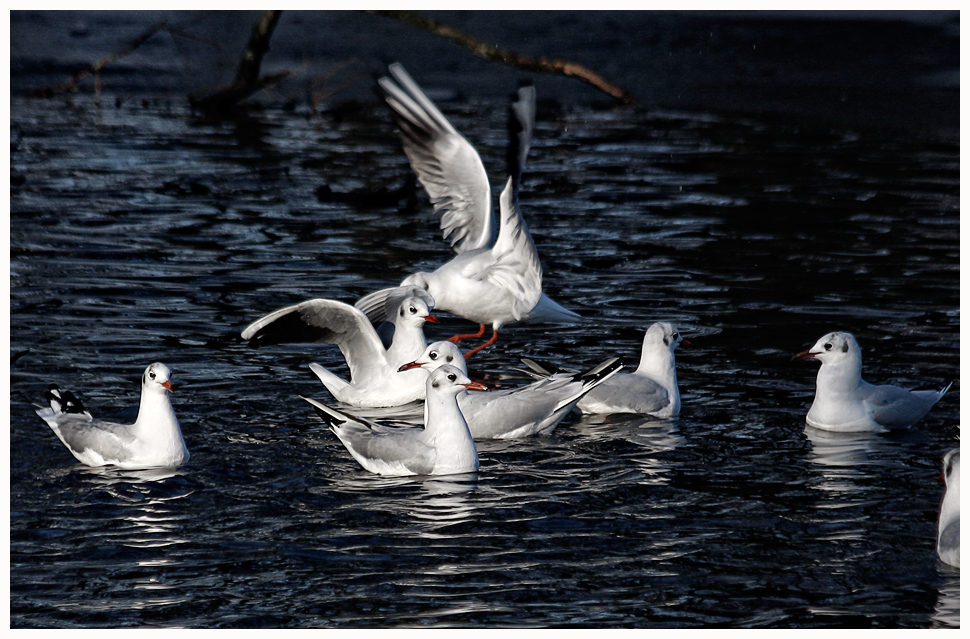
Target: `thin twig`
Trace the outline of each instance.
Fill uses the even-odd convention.
[[[167,28],[167,21],[162,21],[147,30],[126,46],[78,73],[62,85],[32,91],[28,94],[33,97],[51,97],[71,91],[83,80],[92,75],[98,75],[102,69],[138,48],[156,33]]]
[[[543,57],[539,58],[517,54],[505,49],[489,44],[471,36],[449,25],[412,11],[392,10],[370,10],[364,12],[376,14],[399,20],[462,46],[476,56],[523,70],[562,75],[578,79],[622,102],[628,104],[636,103],[636,99],[631,94],[611,83],[589,69],[579,64],[564,60]]]

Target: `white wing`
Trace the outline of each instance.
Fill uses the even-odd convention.
[[[538,303],[542,293],[542,270],[535,246],[513,196],[513,182],[510,177],[500,196],[500,226],[498,236],[491,251],[494,263],[487,268],[484,274],[485,278],[508,290],[515,299],[512,310],[513,316],[518,320],[525,316]]]
[[[389,65],[389,71],[393,78],[381,77],[378,83],[398,125],[404,148],[412,167],[429,196],[436,213],[440,214],[443,236],[457,253],[490,246],[493,238],[494,226],[488,177],[479,155],[473,146],[456,130],[399,63]]]
[[[353,306],[335,300],[315,299],[278,310],[258,320],[245,329],[242,334],[243,339],[251,340],[256,344],[278,343],[284,337],[300,330],[316,337],[311,341],[321,341],[336,344],[340,349],[349,367],[354,384],[364,384],[380,375],[386,363],[386,351],[374,328],[365,314]]]

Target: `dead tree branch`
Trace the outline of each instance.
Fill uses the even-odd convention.
[[[210,113],[219,113],[228,111],[255,92],[272,85],[287,76],[290,72],[284,72],[263,77],[259,76],[260,68],[264,55],[268,51],[270,39],[282,12],[269,10],[264,12],[254,28],[244,52],[233,84],[203,95],[191,95],[189,98],[192,105]]]
[[[636,100],[631,94],[611,83],[584,66],[564,60],[543,57],[537,58],[517,54],[505,49],[489,44],[471,36],[449,25],[412,11],[392,10],[372,10],[367,12],[399,20],[462,46],[476,56],[505,64],[511,67],[528,71],[562,75],[575,78],[592,86],[625,104],[635,104]]]
[[[118,51],[113,53],[78,73],[62,85],[32,91],[28,94],[33,97],[42,97],[47,98],[73,91],[82,80],[92,75],[99,77],[102,69],[138,48],[155,34],[168,28],[167,22],[162,21],[147,30],[126,46]]]

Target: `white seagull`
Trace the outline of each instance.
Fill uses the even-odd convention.
[[[421,295],[405,295],[392,318],[395,322],[394,338],[390,348],[386,349],[374,327],[363,312],[353,306],[335,300],[317,299],[279,310],[250,325],[242,333],[243,339],[258,340],[261,332],[268,327],[285,325],[312,327],[317,340],[337,344],[350,370],[351,378],[348,382],[316,363],[310,363],[310,368],[338,401],[358,407],[382,407],[403,405],[423,398],[425,390],[426,372],[414,371],[404,374],[397,373],[399,366],[412,360],[415,352],[422,353],[426,347],[422,326],[427,321],[435,321]]]
[[[667,322],[656,322],[645,331],[638,368],[630,373],[620,373],[605,381],[586,394],[575,407],[583,413],[593,414],[631,413],[649,415],[660,418],[667,418],[679,415],[681,404],[676,371],[675,349],[681,344],[689,345],[675,327]],[[522,360],[538,376],[549,376],[552,372],[531,360]]]
[[[154,363],[147,367],[142,377],[142,388],[138,414],[134,424],[120,424],[94,419],[71,391],[62,391],[53,383],[44,395],[50,406],[35,411],[50,427],[77,460],[86,465],[94,467],[113,465],[126,469],[142,469],[160,467],[176,467],[188,461],[190,455],[185,445],[169,396],[171,371],[164,363]]]
[[[458,404],[456,396],[467,389],[488,390],[484,385],[472,381],[456,367],[445,365],[427,376],[424,428],[405,428],[380,425],[327,406],[315,400],[305,397],[362,467],[376,474],[392,476],[421,475],[441,475],[477,472],[479,464],[476,446]]]
[[[324,299],[313,299],[277,310],[253,322],[241,334],[242,338],[250,341],[251,346],[259,346],[293,342],[332,342],[335,333],[341,333],[347,330],[340,325],[352,321],[335,311],[334,300]],[[412,359],[423,351],[427,344],[422,328],[426,322],[437,323],[436,317],[430,313],[435,303],[434,298],[418,286],[402,286],[386,290],[387,294],[382,301],[382,312],[387,321],[378,330],[383,347],[386,346],[386,358],[391,365],[396,367]]]
[[[465,358],[494,343],[502,326],[519,321],[573,321],[581,318],[552,300],[542,290],[542,270],[535,246],[518,206],[518,181],[534,128],[535,87],[520,87],[517,100],[512,107],[517,130],[513,140],[511,176],[500,196],[498,219],[493,212],[488,178],[479,155],[472,145],[457,131],[401,66],[396,63],[389,66],[391,78],[383,77],[378,81],[398,126],[404,149],[437,214],[441,215],[443,235],[458,255],[433,272],[419,272],[406,277],[403,283],[425,288],[435,299],[436,307],[480,324],[479,333],[454,336],[451,341],[483,336],[487,323],[493,327],[493,334],[487,342],[467,352]],[[373,321],[380,322],[385,291],[378,291],[362,299],[359,304]]]
[[[462,392],[458,396],[458,403],[474,439],[512,439],[551,432],[586,394],[606,381],[622,367],[617,358],[612,358],[582,373],[559,373],[522,387],[491,392],[486,395]],[[465,359],[455,344],[445,341],[430,344],[422,357],[401,368],[407,370],[418,367],[434,370],[445,365],[453,365],[467,375]]]
[[[959,568],[960,528],[960,498],[959,493],[960,469],[960,452],[958,448],[950,450],[944,457],[942,477],[945,483],[945,490],[939,513],[937,540],[937,554],[943,562]]]
[[[796,360],[817,359],[821,364],[817,377],[815,398],[806,418],[807,425],[824,430],[840,432],[883,432],[895,428],[906,428],[916,423],[944,396],[951,386],[951,381],[940,387],[909,390],[891,385],[874,385],[862,380],[862,361],[860,348],[854,336],[846,332],[831,332],[820,338],[812,348],[794,356]]]

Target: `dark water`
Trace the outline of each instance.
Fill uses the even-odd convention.
[[[521,199],[554,297],[588,319],[583,325],[509,327],[495,347],[472,359],[472,376],[515,386],[520,355],[581,368],[619,353],[634,365],[643,331],[654,320],[673,320],[694,345],[678,352],[683,411],[678,420],[571,417],[550,436],[481,444],[478,476],[388,479],[364,472],[297,395],[331,399],[306,366],[311,361],[346,371],[336,347],[302,344],[252,350],[235,336],[251,319],[311,296],[350,300],[450,258],[382,109],[377,104],[321,117],[272,107],[224,122],[201,122],[176,101],[94,100],[83,95],[64,100],[11,99],[10,619],[12,627],[468,627],[958,627],[960,574],[935,559],[935,518],[941,496],[940,459],[959,434],[959,145],[953,142],[710,112],[543,105]],[[50,381],[78,391],[92,412],[132,419],[142,370],[158,359],[175,371],[174,403],[193,459],[177,471],[90,470],[76,462],[32,410]],[[838,437],[805,428],[817,366],[790,357],[834,329],[853,331],[861,342],[867,380],[909,385],[958,379],[950,394],[911,432]],[[499,183],[505,146],[504,101],[474,99],[442,104],[451,120],[478,148]],[[428,337],[442,338],[469,324],[448,316]]]

